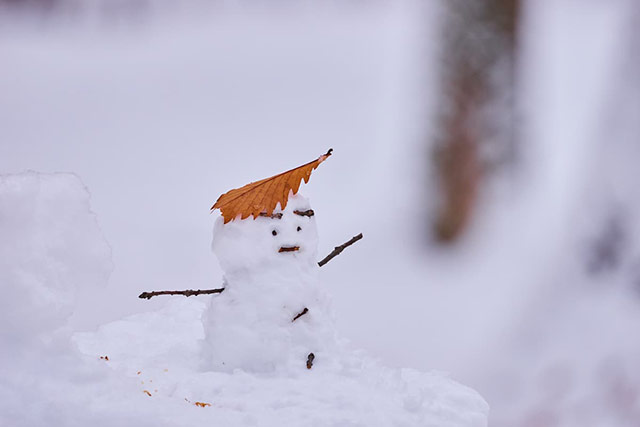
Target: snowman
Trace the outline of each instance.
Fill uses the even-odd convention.
[[[205,334],[204,349],[205,367],[211,370],[231,372],[238,369],[250,372],[291,372],[307,369],[322,369],[336,362],[337,343],[329,298],[318,282],[317,242],[318,238],[314,212],[307,199],[297,192],[301,179],[307,182],[312,171],[331,154],[331,149],[328,153],[311,162],[292,170],[223,194],[212,209],[220,209],[222,213],[214,225],[212,247],[224,272],[224,292],[212,297],[210,304],[203,317]]]

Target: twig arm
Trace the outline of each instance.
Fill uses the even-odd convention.
[[[219,289],[196,290],[169,291],[162,291],[144,292],[139,295],[139,299],[149,299],[155,296],[164,295],[183,295],[187,297],[205,294],[214,294],[223,292],[225,288],[217,288]]]
[[[348,241],[341,245],[334,248],[335,249],[317,264],[321,267],[323,266],[336,256],[340,254],[344,249],[353,244],[359,240],[363,238],[363,234],[361,233],[352,238]]]

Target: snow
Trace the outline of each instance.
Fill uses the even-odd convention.
[[[313,219],[293,214],[294,208],[309,208],[307,200],[295,195],[280,220],[261,218],[216,225],[215,250],[221,255],[228,246],[238,246],[237,259],[226,260],[225,292],[210,298],[210,307],[202,300],[177,298],[161,310],[135,315],[101,326],[98,331],[73,334],[68,322],[75,305],[74,297],[80,288],[104,286],[112,267],[110,250],[90,209],[88,192],[75,175],[27,173],[0,177],[0,220],[2,265],[0,282],[3,298],[0,312],[1,338],[7,349],[0,360],[0,424],[16,426],[48,425],[52,426],[117,425],[165,426],[248,425],[353,426],[398,425],[485,426],[488,406],[476,392],[455,382],[443,374],[386,368],[362,353],[344,348],[338,353],[327,303],[315,279],[318,266],[314,264],[316,235]],[[258,266],[244,267],[240,260],[247,256],[240,247],[252,251]],[[310,348],[318,355],[312,369],[306,369],[304,356]],[[283,244],[300,246],[300,252],[280,253],[274,249]],[[302,305],[309,306],[309,313],[292,323],[291,316]],[[268,244],[251,247],[252,240],[266,234]],[[275,227],[280,232],[275,237],[270,232]],[[307,230],[304,235],[296,230],[300,226]]]
[[[146,390],[152,394],[146,404],[160,412],[155,418],[169,420],[169,425],[179,425],[187,420],[193,425],[208,425],[217,423],[233,426],[256,425],[345,426],[431,425],[438,426],[486,426],[488,406],[476,392],[453,381],[444,374],[435,372],[423,373],[408,369],[389,369],[359,352],[346,353],[339,363],[329,366],[321,359],[308,371],[301,363],[286,370],[257,373],[251,363],[248,370],[237,368],[231,370],[198,370],[201,356],[199,344],[206,337],[201,318],[208,307],[204,302],[192,300],[174,300],[159,312],[135,315],[100,327],[97,333],[81,333],[75,337],[82,351],[88,354],[109,354],[109,364],[124,377],[137,379],[136,391],[141,394]],[[210,407],[194,408],[195,402],[208,403]],[[256,360],[263,360],[261,349],[257,349]],[[236,349],[236,355],[245,350],[241,346]],[[235,319],[226,319],[232,325]]]
[[[197,318],[214,298],[138,300],[136,295],[147,290],[221,287],[222,270],[208,251],[213,218],[207,210],[221,191],[297,165],[333,147],[336,152],[304,189],[313,200],[320,237],[320,256],[359,231],[366,237],[320,270],[320,282],[332,295],[337,331],[386,367],[447,370],[451,377],[478,390],[491,406],[491,426],[635,426],[639,417],[638,285],[639,281],[638,112],[637,0],[526,2],[521,37],[518,129],[524,140],[514,169],[498,171],[481,193],[475,218],[463,239],[448,249],[429,244],[426,231],[433,195],[424,187],[434,176],[428,160],[434,127],[426,119],[438,110],[437,51],[441,21],[437,2],[341,2],[306,2],[299,10],[258,11],[224,1],[224,7],[193,5],[168,12],[152,1],[148,18],[129,26],[102,18],[84,3],[58,19],[41,16],[23,20],[0,9],[0,55],[9,66],[0,67],[0,173],[74,171],[92,191],[91,204],[112,247],[112,263],[102,237],[90,242],[82,236],[99,232],[78,220],[77,251],[52,235],[60,223],[71,236],[75,229],[57,215],[88,201],[79,183],[60,186],[60,195],[79,190],[37,220],[23,195],[4,191],[0,212],[2,311],[0,425],[90,425],[171,424],[171,412],[211,418],[210,407],[196,408],[181,398],[200,399],[197,379],[170,397],[144,395],[137,372],[156,383],[168,368],[175,386],[205,362],[199,347],[205,335]],[[86,357],[67,342],[73,329],[92,333],[75,336]],[[418,407],[415,389],[406,393],[406,408]],[[600,264],[594,245],[610,255]],[[256,382],[275,373],[246,374]],[[229,378],[233,373],[209,371],[215,378]],[[73,274],[86,276],[69,288]],[[108,286],[103,275],[113,267]],[[56,257],[45,248],[59,247]]]
[[[70,174],[40,174],[31,172],[17,175],[0,175],[0,233],[2,237],[0,249],[0,282],[3,286],[3,303],[0,331],[3,342],[16,345],[16,352],[10,355],[3,352],[4,357],[21,358],[29,355],[30,351],[40,351],[57,338],[68,336],[69,331],[65,330],[66,322],[74,310],[77,288],[87,286],[106,286],[111,269],[111,250],[97,225],[95,216],[89,212],[88,192],[76,177]]]
[[[308,200],[299,194],[290,194],[285,210],[275,209],[273,218],[261,217],[242,220],[236,219],[225,224],[221,216],[215,222],[212,247],[224,271],[224,292],[212,299],[204,321],[207,347],[210,357],[206,362],[212,369],[231,371],[238,368],[253,372],[267,372],[275,370],[295,371],[304,369],[308,355],[313,352],[319,365],[328,363],[336,346],[335,329],[328,295],[318,281],[317,247],[318,235],[314,216],[301,216],[293,212],[311,210]],[[305,309],[309,311],[294,322],[293,318]],[[295,251],[281,251],[297,248]]]
[[[120,383],[111,383],[109,370],[95,362],[87,362],[71,343],[72,332],[68,320],[76,305],[75,298],[79,288],[105,286],[112,267],[111,250],[97,224],[95,215],[90,211],[88,193],[77,177],[71,174],[41,174],[31,172],[23,174],[0,176],[0,269],[0,291],[2,295],[0,313],[0,341],[4,344],[0,356],[0,424],[22,426],[47,424],[54,425],[86,425],[90,419],[101,413],[100,400],[108,396],[109,390],[118,391]],[[112,423],[128,410],[122,405],[102,413]]]

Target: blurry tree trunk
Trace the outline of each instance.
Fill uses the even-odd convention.
[[[443,68],[441,82],[442,92],[439,134],[434,155],[438,177],[439,202],[433,227],[436,239],[441,242],[452,242],[464,231],[473,214],[482,180],[490,168],[513,158],[515,141],[513,129],[514,113],[513,103],[515,75],[516,35],[519,6],[519,0],[451,0],[444,3],[447,9],[444,30]]]

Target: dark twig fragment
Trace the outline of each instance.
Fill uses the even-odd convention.
[[[314,211],[311,209],[307,209],[309,210],[302,211],[298,210],[294,210],[294,212],[293,213],[300,216],[305,216],[309,217],[314,216]]]
[[[292,319],[292,322],[296,321],[299,318],[304,315],[309,311],[306,307]]]
[[[282,246],[278,251],[279,253],[288,252],[294,252],[299,250],[301,248],[298,246]]]
[[[315,357],[314,353],[309,353],[306,364],[307,369],[311,369],[313,365],[313,360],[314,362]]]
[[[139,295],[139,298],[144,299],[149,299],[152,297],[160,295],[183,295],[187,297],[205,294],[214,294],[223,292],[225,288],[217,288],[219,289],[195,290],[171,291],[162,291],[144,292]]]
[[[258,216],[271,218],[274,219],[281,219],[283,215],[282,213],[274,213],[270,215],[269,215],[265,212],[261,212]]]

